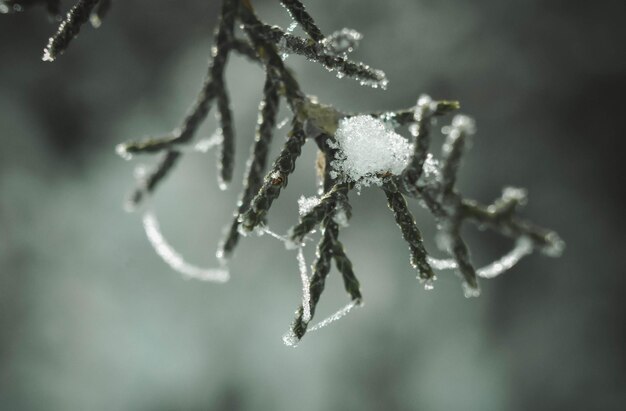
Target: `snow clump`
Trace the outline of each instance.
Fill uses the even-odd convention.
[[[356,182],[356,189],[373,185],[382,185],[384,176],[398,175],[405,169],[409,162],[413,147],[404,137],[398,134],[381,120],[368,115],[359,115],[340,120],[335,136],[336,142],[331,147],[338,149],[336,157],[331,163],[332,168],[331,177],[336,178],[341,182]]]

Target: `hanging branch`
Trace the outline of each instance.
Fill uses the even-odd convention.
[[[209,67],[195,101],[178,128],[162,137],[120,144],[116,151],[126,159],[139,154],[162,154],[154,169],[141,178],[130,202],[137,205],[147,195],[153,193],[182,157],[184,146],[191,142],[215,100],[221,149],[218,166],[220,187],[231,181],[234,169],[235,137],[230,97],[225,82],[225,68],[231,51],[262,67],[266,74],[256,131],[241,192],[231,221],[217,253],[222,261],[231,256],[242,235],[257,230],[268,232],[268,213],[285,188],[306,142],[313,139],[318,149],[317,169],[320,180],[320,198],[314,198],[310,209],[303,210],[299,220],[282,239],[299,250],[298,258],[304,290],[303,299],[291,328],[289,344],[297,343],[308,330],[319,328],[338,319],[363,299],[352,263],[338,238],[340,230],[348,226],[352,211],[348,193],[372,185],[381,189],[409,250],[410,262],[427,289],[433,289],[434,270],[455,269],[462,278],[465,295],[470,297],[479,295],[478,277],[491,278],[510,268],[524,256],[537,249],[550,256],[559,256],[565,245],[557,234],[519,217],[517,210],[527,202],[525,190],[510,187],[503,190],[502,196],[489,205],[462,196],[457,187],[459,167],[470,137],[476,130],[470,117],[457,115],[444,130],[445,139],[439,161],[429,149],[435,138],[432,122],[460,108],[459,102],[421,96],[414,107],[390,112],[344,113],[304,93],[292,71],[286,66],[279,53],[299,54],[342,77],[353,77],[363,85],[386,88],[387,80],[383,72],[349,59],[348,55],[363,37],[355,30],[341,29],[325,37],[300,0],[281,0],[282,4],[307,35],[303,38],[263,22],[257,16],[250,0],[223,0],[212,47]],[[91,15],[92,25],[97,26],[111,4],[110,0],[79,0],[71,9],[46,47],[43,60],[52,61],[63,52]],[[472,265],[470,250],[460,233],[465,222],[488,228],[515,241],[515,245],[509,253],[478,270]],[[351,300],[350,304],[316,326],[310,327],[334,260]],[[415,199],[433,215],[439,226],[438,246],[451,257],[442,261],[429,255],[406,199]],[[267,173],[268,154],[275,127],[281,96],[292,113],[292,127],[281,151]],[[319,225],[320,234],[310,279],[301,248]],[[28,3],[22,0],[0,0],[0,12],[20,11]],[[51,12],[58,13],[58,0],[42,0],[29,3],[45,3]],[[404,125],[410,127],[409,141],[399,134]],[[234,33],[235,24],[242,28],[245,38],[237,38]]]

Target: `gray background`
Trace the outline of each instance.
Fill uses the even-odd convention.
[[[464,163],[460,187],[467,195],[489,202],[507,184],[529,188],[530,202],[523,214],[558,231],[569,245],[560,260],[534,255],[501,277],[483,283],[483,296],[465,300],[457,277],[442,273],[433,292],[422,290],[408,264],[408,251],[378,189],[353,197],[354,219],[342,235],[362,285],[366,305],[332,327],[307,336],[296,350],[281,343],[301,295],[294,254],[269,238],[244,239],[232,264],[232,281],[222,286],[183,280],[160,261],[144,237],[139,216],[122,211],[123,198],[131,187],[133,166],[114,155],[113,145],[126,139],[162,134],[176,126],[194,97],[206,68],[218,1],[155,1],[116,2],[100,30],[87,28],[55,64],[40,63],[40,52],[54,29],[41,9],[0,19],[0,409],[7,410],[509,410],[616,410],[624,408],[624,268],[618,254],[624,250],[622,195],[625,187],[617,165],[622,156],[626,58],[623,50],[625,2],[614,1],[389,0],[309,0],[308,7],[326,34],[343,27],[356,28],[366,37],[354,57],[386,71],[391,82],[387,92],[362,88],[350,79],[339,80],[319,66],[296,57],[288,58],[306,92],[347,111],[391,109],[412,106],[420,93],[461,100],[464,112],[475,117],[479,130]],[[193,262],[212,266],[219,233],[231,215],[252,137],[262,82],[261,70],[235,57],[228,69],[238,135],[238,168],[232,188],[223,194],[216,186],[215,153],[188,155],[159,191],[155,201],[166,237]],[[283,231],[297,219],[296,198],[315,193],[313,146],[308,146],[292,181],[269,218],[275,231]],[[492,259],[510,247],[508,240],[469,228],[466,234],[478,264]],[[332,272],[318,312],[320,318],[347,302],[340,279]],[[253,1],[265,21],[286,26],[289,18],[277,2]],[[430,250],[435,227],[430,215],[412,204]],[[212,117],[199,134],[208,136],[216,126]]]

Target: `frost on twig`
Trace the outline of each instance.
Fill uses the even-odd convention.
[[[143,215],[143,223],[146,234],[149,241],[159,256],[174,270],[182,274],[185,278],[213,282],[226,282],[229,278],[229,271],[225,268],[202,268],[189,263],[167,242],[162,233],[157,218],[153,212],[149,211]]]
[[[533,249],[531,240],[526,237],[521,237],[516,240],[515,245],[507,254],[483,267],[476,270],[478,277],[485,278],[493,278],[505,272],[510,269],[520,261],[523,257],[532,253]],[[440,270],[456,269],[459,267],[455,259],[440,259],[429,257],[426,259],[433,268]]]
[[[289,345],[296,345],[307,331],[314,331],[337,320],[362,302],[361,288],[350,259],[339,237],[341,230],[347,228],[352,214],[349,193],[370,187],[382,190],[409,251],[409,262],[426,289],[433,289],[436,270],[453,270],[461,277],[464,294],[468,297],[479,296],[479,279],[496,277],[536,250],[553,257],[562,254],[564,243],[557,234],[520,217],[519,208],[527,202],[526,190],[509,187],[490,205],[462,196],[457,184],[461,161],[469,146],[468,140],[477,130],[471,117],[456,115],[442,131],[443,142],[434,126],[437,121],[460,108],[459,102],[449,100],[437,100],[421,95],[414,106],[395,111],[364,113],[345,113],[306,94],[301,88],[296,76],[284,63],[287,54],[299,54],[341,77],[350,77],[367,86],[385,89],[388,81],[384,73],[363,63],[350,60],[349,56],[363,36],[352,29],[340,29],[326,36],[299,0],[280,0],[294,21],[286,30],[259,20],[251,0],[222,0],[208,68],[195,100],[178,126],[163,136],[122,143],[115,150],[126,160],[142,154],[157,154],[160,158],[153,170],[141,174],[130,203],[135,207],[146,201],[189,151],[204,151],[219,146],[218,183],[224,190],[234,175],[235,135],[230,97],[225,81],[225,69],[231,53],[239,54],[263,69],[265,76],[255,135],[246,169],[242,191],[217,253],[222,262],[233,255],[241,237],[253,232],[271,235],[297,251],[298,270],[302,284],[302,298],[290,330],[283,340]],[[271,208],[286,187],[306,142],[315,143],[318,150],[317,173],[320,181],[318,196],[300,200],[300,219],[284,235],[272,232],[268,226]],[[65,50],[82,25],[89,20],[97,27],[110,5],[111,0],[79,0],[71,9],[46,47],[44,60],[52,61]],[[460,233],[465,223],[489,229],[514,241],[515,245],[509,253],[479,269],[474,267],[469,246]],[[150,241],[159,254],[171,267],[189,277],[222,281],[229,275],[224,269],[205,270],[187,263],[163,238],[153,213],[149,211],[144,216],[144,225]],[[313,320],[333,264],[338,272],[351,302],[336,313],[313,326]],[[407,203],[414,200],[432,214],[438,225],[437,246],[449,256],[444,259],[433,258],[425,247],[421,233]],[[281,99],[290,111],[291,126],[279,155],[270,165],[268,155],[274,134],[285,124],[276,121]],[[219,128],[211,139],[193,143],[197,131],[215,103]],[[58,15],[58,0],[0,0],[0,12],[21,11],[27,4],[42,3]],[[320,234],[313,263],[307,267],[302,249],[316,231]],[[301,27],[306,36],[293,35],[295,26]],[[241,27],[241,34],[235,32],[235,27]],[[402,135],[406,126],[410,135]]]
[[[54,61],[59,55],[65,51],[69,44],[78,34],[82,25],[89,20],[92,12],[100,0],[79,0],[71,9],[67,14],[65,18],[60,24],[57,31],[49,40],[42,57],[43,61]]]

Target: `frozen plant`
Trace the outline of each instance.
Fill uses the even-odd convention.
[[[225,189],[233,176],[235,141],[230,99],[224,74],[230,53],[241,54],[263,69],[265,76],[257,126],[241,194],[235,208],[234,215],[216,254],[224,265],[217,269],[203,269],[187,263],[162,237],[154,214],[148,209],[144,215],[144,223],[149,239],[164,260],[187,276],[206,280],[225,281],[229,276],[226,266],[242,236],[252,232],[268,233],[297,250],[298,267],[303,286],[303,297],[290,331],[283,339],[288,345],[296,345],[307,331],[323,327],[344,315],[362,301],[361,289],[350,260],[339,237],[340,230],[348,225],[351,214],[349,193],[368,187],[381,190],[409,249],[409,261],[426,289],[432,289],[436,270],[455,270],[461,278],[466,297],[479,296],[479,277],[492,278],[509,269],[524,256],[537,249],[549,256],[559,256],[565,245],[555,232],[534,224],[518,216],[518,208],[526,203],[526,191],[518,188],[504,188],[502,196],[489,205],[466,198],[457,189],[458,170],[470,136],[476,132],[474,121],[465,115],[454,115],[450,125],[442,129],[445,138],[437,160],[431,149],[431,132],[435,120],[459,109],[457,102],[421,96],[413,107],[392,112],[349,113],[319,102],[302,90],[295,75],[285,66],[284,57],[298,53],[339,76],[355,79],[362,85],[385,89],[388,81],[384,73],[347,57],[363,37],[357,32],[346,28],[325,36],[299,0],[280,0],[295,23],[287,30],[259,21],[251,0],[222,0],[209,67],[194,103],[179,125],[165,136],[120,144],[116,150],[125,159],[148,154],[161,156],[156,168],[138,175],[138,186],[128,201],[135,207],[146,202],[179,161],[193,149],[205,151],[214,146],[219,147],[218,176],[220,187]],[[306,142],[315,143],[319,151],[317,170],[320,182],[319,197],[300,198],[300,220],[283,235],[273,233],[268,226],[268,211],[287,185],[303,146]],[[43,59],[52,62],[62,54],[87,20],[97,27],[110,4],[108,0],[79,0],[70,10],[45,48]],[[485,267],[476,269],[472,263],[469,249],[461,234],[461,227],[466,222],[490,229],[515,241],[512,251]],[[333,261],[343,280],[351,301],[334,315],[310,327]],[[407,204],[407,199],[416,200],[434,216],[438,226],[437,245],[450,256],[446,259],[432,258],[425,248],[420,231]],[[268,151],[277,127],[276,115],[282,100],[291,111],[290,127],[280,155],[268,166]],[[0,0],[0,12],[20,11],[36,2],[46,4],[51,13],[58,14],[58,0]],[[213,105],[220,127],[211,139],[194,143],[198,128],[206,118]],[[320,231],[314,263],[308,268],[302,250],[316,228]],[[307,36],[301,37],[291,33],[296,23]],[[411,135],[403,136],[399,130],[407,125]]]

